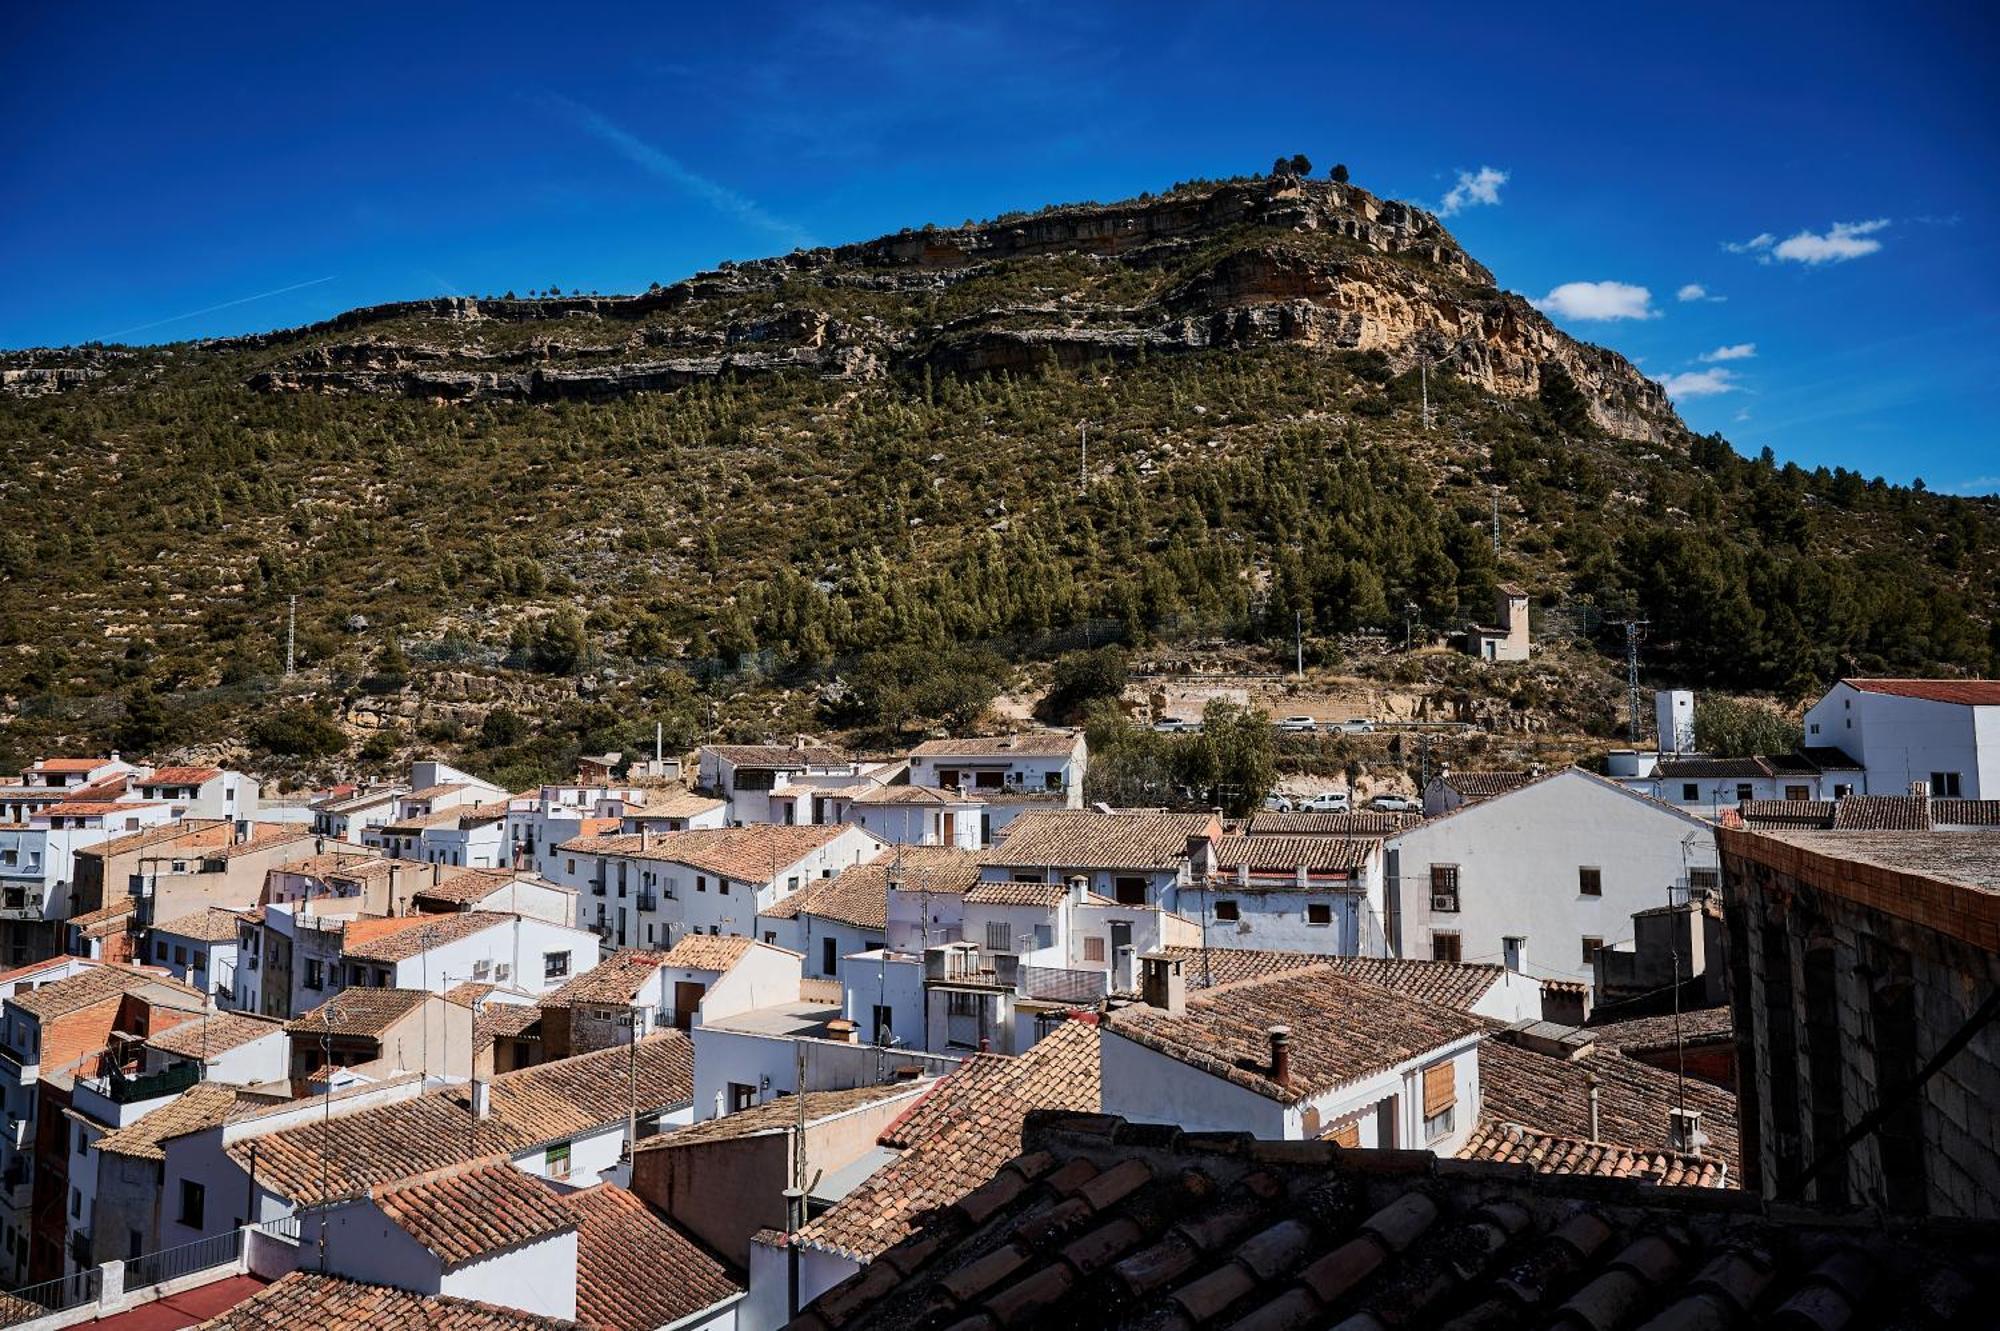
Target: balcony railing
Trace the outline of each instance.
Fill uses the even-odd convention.
[[[48,1313],[57,1313],[99,1300],[102,1284],[102,1272],[100,1267],[93,1266],[78,1273],[13,1291],[11,1297],[41,1308]],[[9,1317],[7,1325],[32,1319]]]
[[[183,1276],[221,1266],[236,1264],[242,1253],[243,1229],[233,1228],[224,1233],[135,1258],[125,1264],[125,1287],[132,1289],[165,1283]]]
[[[1046,1001],[1092,1005],[1103,999],[1108,991],[1109,974],[1101,970],[1081,970],[1024,965],[1019,968],[1018,990],[1022,996]]]

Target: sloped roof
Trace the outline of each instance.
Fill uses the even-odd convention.
[[[590,970],[577,975],[541,1000],[542,1007],[569,1006],[579,1003],[618,1005],[631,1005],[638,991],[668,963],[668,953],[663,951],[627,949],[615,952]]]
[[[1829,800],[1750,800],[1739,802],[1737,812],[1745,822],[1752,825],[1800,828],[1831,828],[1835,817],[1837,802]]]
[[[1008,736],[949,738],[926,741],[911,749],[911,757],[938,758],[962,758],[1047,757],[1066,756],[1074,750],[1082,739],[1081,733],[1066,731],[1032,731]]]
[[[1719,1188],[1732,1185],[1723,1164],[1712,1157],[1696,1156],[1664,1150],[1646,1150],[1550,1135],[1522,1125],[1482,1119],[1456,1158],[1526,1165],[1539,1174],[1559,1174],[1631,1179],[1671,1186]]]
[[[213,1057],[256,1040],[285,1031],[283,1023],[273,1018],[265,1018],[244,1012],[231,1011],[216,1013],[178,1024],[149,1036],[145,1043],[154,1050],[190,1058]]]
[[[1834,830],[1897,831],[1928,831],[1933,824],[1927,797],[1904,795],[1849,795],[1838,802],[1832,825]]]
[[[1501,795],[1534,783],[1547,774],[1524,771],[1455,771],[1437,779],[1470,802]]]
[[[576,837],[561,844],[561,851],[676,863],[738,881],[763,882],[837,839],[850,828],[848,824],[752,824],[744,827],[686,830],[653,834],[633,833]]]
[[[1952,680],[1893,678],[1867,679],[1846,677],[1841,682],[1863,692],[1969,706],[2000,706],[2000,680]]]
[[[793,1130],[802,1111],[809,1126],[867,1106],[901,1097],[914,1097],[929,1091],[933,1081],[903,1082],[899,1081],[838,1090],[812,1091],[805,1094],[803,1107],[796,1096],[783,1096],[648,1139],[637,1148],[643,1151],[667,1149],[725,1140],[735,1140],[771,1132]]]
[[[1189,837],[1219,833],[1219,818],[1209,813],[1107,813],[1066,810],[1032,810],[1018,816],[1007,826],[999,844],[985,854],[987,864],[1005,867],[1032,867],[1161,870],[1173,868],[1186,859]]]
[[[636,1194],[607,1182],[555,1198],[577,1226],[577,1314],[581,1321],[613,1331],[651,1331],[678,1322],[744,1291],[725,1265],[656,1214]]]
[[[1364,810],[1345,813],[1313,811],[1278,812],[1268,811],[1253,814],[1246,830],[1252,836],[1276,835],[1385,836],[1422,822],[1422,815],[1417,813],[1397,813]]]
[[[1732,1182],[1740,1177],[1737,1096],[1693,1077],[1682,1083],[1674,1074],[1627,1057],[1601,1045],[1582,1057],[1566,1058],[1535,1052],[1498,1037],[1483,1041],[1478,1054],[1484,1116],[1495,1121],[1519,1123],[1554,1136],[1586,1140],[1591,1139],[1590,1080],[1594,1076],[1598,1092],[1598,1139],[1642,1150],[1661,1150],[1669,1148],[1669,1113],[1684,1093],[1687,1106],[1702,1113],[1701,1128],[1711,1139],[1703,1153],[1727,1165]]]
[[[503,1155],[468,1164],[453,1166],[371,1189],[370,1197],[389,1220],[444,1262],[445,1270],[575,1228],[576,1221],[540,1180],[513,1167]]]
[[[178,785],[201,785],[223,774],[221,768],[196,766],[176,766],[156,769],[148,775],[138,778],[136,784],[143,786]]]
[[[393,988],[348,988],[286,1024],[286,1033],[311,1035],[324,1034],[361,1037],[378,1037],[432,997],[427,991]]]
[[[735,766],[766,767],[790,770],[800,770],[808,766],[837,766],[847,764],[850,760],[846,754],[834,747],[814,745],[709,745],[705,749]]]
[[[238,1104],[238,1088],[211,1082],[199,1082],[171,1102],[146,1114],[134,1122],[102,1136],[95,1144],[102,1152],[164,1162],[165,1154],[161,1144],[167,1139],[219,1125]]]
[[[1597,1042],[1626,1054],[1673,1049],[1678,1042],[1684,1045],[1729,1042],[1733,1037],[1733,1020],[1730,1007],[1724,1005],[1685,1012],[1678,1015],[1664,1014],[1607,1022],[1585,1028],[1585,1032]]]
[[[1398,958],[1349,957],[1247,949],[1170,947],[1154,953],[1183,961],[1183,975],[1190,991],[1317,967],[1327,967],[1347,979],[1391,990],[1404,997],[1468,1012],[1507,974],[1498,963],[1457,963]]]
[[[1216,843],[1215,861],[1218,872],[1229,873],[1241,867],[1252,871],[1292,873],[1303,867],[1309,872],[1351,873],[1364,867],[1380,848],[1380,841],[1351,837],[1298,835],[1241,835],[1224,837]]]
[[[156,934],[163,934],[207,942],[235,942],[238,938],[238,927],[242,918],[242,912],[216,907],[207,908],[154,924],[151,930]]]
[[[1280,1103],[1293,1103],[1374,1074],[1487,1029],[1484,1021],[1450,1008],[1414,1000],[1385,1004],[1379,988],[1349,979],[1330,968],[1312,968],[1202,990],[1189,996],[1181,1017],[1141,1003],[1112,1011],[1107,1018],[1108,1031]],[[1291,1079],[1281,1084],[1272,1078],[1269,1030],[1279,1024],[1291,1031]]]
[[[732,935],[712,935],[689,933],[674,944],[661,959],[661,965],[687,970],[726,971],[735,965],[757,942],[749,938]]]
[[[472,869],[459,869],[448,876],[441,876],[437,882],[418,887],[412,893],[412,898],[461,905],[484,901],[519,880],[541,884],[535,876],[504,869]]]
[[[885,850],[869,861],[846,868],[832,878],[820,880],[778,902],[759,914],[771,919],[789,919],[805,914],[849,924],[859,928],[886,929],[888,892],[893,882],[903,891],[962,896],[977,882],[983,855],[950,847],[905,846]]]
[[[420,1295],[387,1286],[373,1285],[307,1271],[294,1271],[223,1313],[201,1323],[194,1331],[298,1331],[302,1328],[339,1328],[343,1331],[585,1331],[580,1323],[450,1297]]]
[[[395,964],[425,952],[495,928],[511,925],[519,918],[503,912],[465,911],[460,912],[403,916],[391,921],[357,920],[349,924],[343,934],[342,955],[378,963]],[[392,923],[400,927],[382,928],[383,923]]]
[[[162,1000],[185,999],[198,1009],[205,1001],[200,992],[159,973],[130,966],[101,964],[30,991],[13,995],[5,1001],[19,1010],[46,1021],[131,993],[146,991]]]
[[[469,1087],[451,1086],[406,1100],[371,1107],[232,1143],[225,1149],[246,1170],[254,1141],[259,1182],[299,1205],[309,1205],[324,1196],[339,1197],[496,1152],[511,1154],[561,1141],[623,1121],[630,1111],[633,1081],[640,1114],[687,1104],[692,1095],[692,1041],[680,1031],[661,1031],[637,1042],[498,1075],[491,1080],[489,1117],[477,1121],[471,1116]]]

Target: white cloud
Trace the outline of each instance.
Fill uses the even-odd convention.
[[[1646,287],[1615,281],[1564,283],[1556,287],[1544,297],[1531,303],[1543,312],[1562,318],[1590,321],[1652,318],[1658,315],[1650,306],[1650,292]]]
[[[1706,363],[1751,359],[1756,356],[1756,345],[1751,342],[1720,347],[1700,355],[1697,359]]]
[[[1677,399],[1720,395],[1738,390],[1740,386],[1735,381],[1734,373],[1725,367],[1707,370],[1686,372],[1664,376],[1660,381],[1670,397]]]
[[[1726,297],[1710,293],[1704,285],[1699,283],[1689,283],[1680,287],[1675,294],[1679,302],[1703,302],[1720,303],[1726,301]]]
[[[1482,205],[1496,206],[1500,203],[1499,188],[1509,180],[1509,173],[1487,166],[1483,166],[1475,173],[1459,171],[1456,183],[1444,196],[1439,209],[1439,215],[1449,217],[1471,206]]]
[[[1752,413],[1747,409],[1738,409],[1733,418],[1734,423],[1745,423],[1752,420]]]
[[[1879,251],[1883,245],[1872,234],[1890,226],[1889,219],[1879,218],[1860,222],[1835,222],[1824,235],[1803,230],[1776,245],[1771,252],[1778,259],[1815,265],[1827,262],[1843,262]]]
[[[1767,250],[1777,239],[1772,233],[1766,232],[1758,235],[1746,242],[1724,242],[1722,248],[1728,252],[1741,254]]]

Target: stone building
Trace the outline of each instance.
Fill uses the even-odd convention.
[[[1951,1217],[2000,1218],[2000,1028],[1991,1021],[2000,1005],[2000,836],[1990,832],[1750,831],[1720,830],[1739,1075],[1744,1186],[1774,1197]]]

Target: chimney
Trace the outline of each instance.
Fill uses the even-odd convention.
[[[1291,1049],[1290,1045],[1291,1033],[1288,1025],[1273,1025],[1268,1029],[1270,1052],[1270,1079],[1282,1087],[1289,1087],[1292,1079]]]
[[[1247,888],[1249,884],[1250,874],[1249,866],[1247,860],[1238,863],[1236,867],[1236,880],[1239,888]]]
[[[648,850],[650,845],[650,824],[642,820],[639,827],[640,843],[639,849],[643,852]]]
[[[1142,999],[1148,1005],[1161,1010],[1172,1016],[1184,1016],[1186,984],[1181,960],[1163,956],[1147,956],[1142,963]]]
[[[315,837],[314,844],[314,852],[316,856],[325,853],[325,842],[323,837]]]
[[[1683,1107],[1676,1107],[1669,1110],[1669,1147],[1675,1151],[1699,1157],[1702,1147],[1708,1139],[1706,1134],[1701,1131],[1700,1122],[1702,1116],[1700,1111]]]
[[[1072,906],[1080,906],[1084,903],[1088,890],[1088,879],[1083,875],[1072,875],[1067,881],[1069,901]]]
[[[1118,948],[1114,959],[1114,986],[1117,991],[1130,994],[1138,989],[1138,956],[1136,946],[1127,944]]]
[[[1186,855],[1189,861],[1191,880],[1198,882],[1205,880],[1214,871],[1215,855],[1215,844],[1213,839],[1204,834],[1188,835],[1186,845]]]
[[[470,1100],[472,1114],[475,1120],[485,1121],[490,1115],[490,1083],[484,1078],[474,1078],[470,1084]]]
[[[1600,1094],[1598,1078],[1594,1072],[1586,1072],[1585,1084],[1587,1089],[1588,1105],[1589,1142],[1596,1143],[1600,1138]]]

